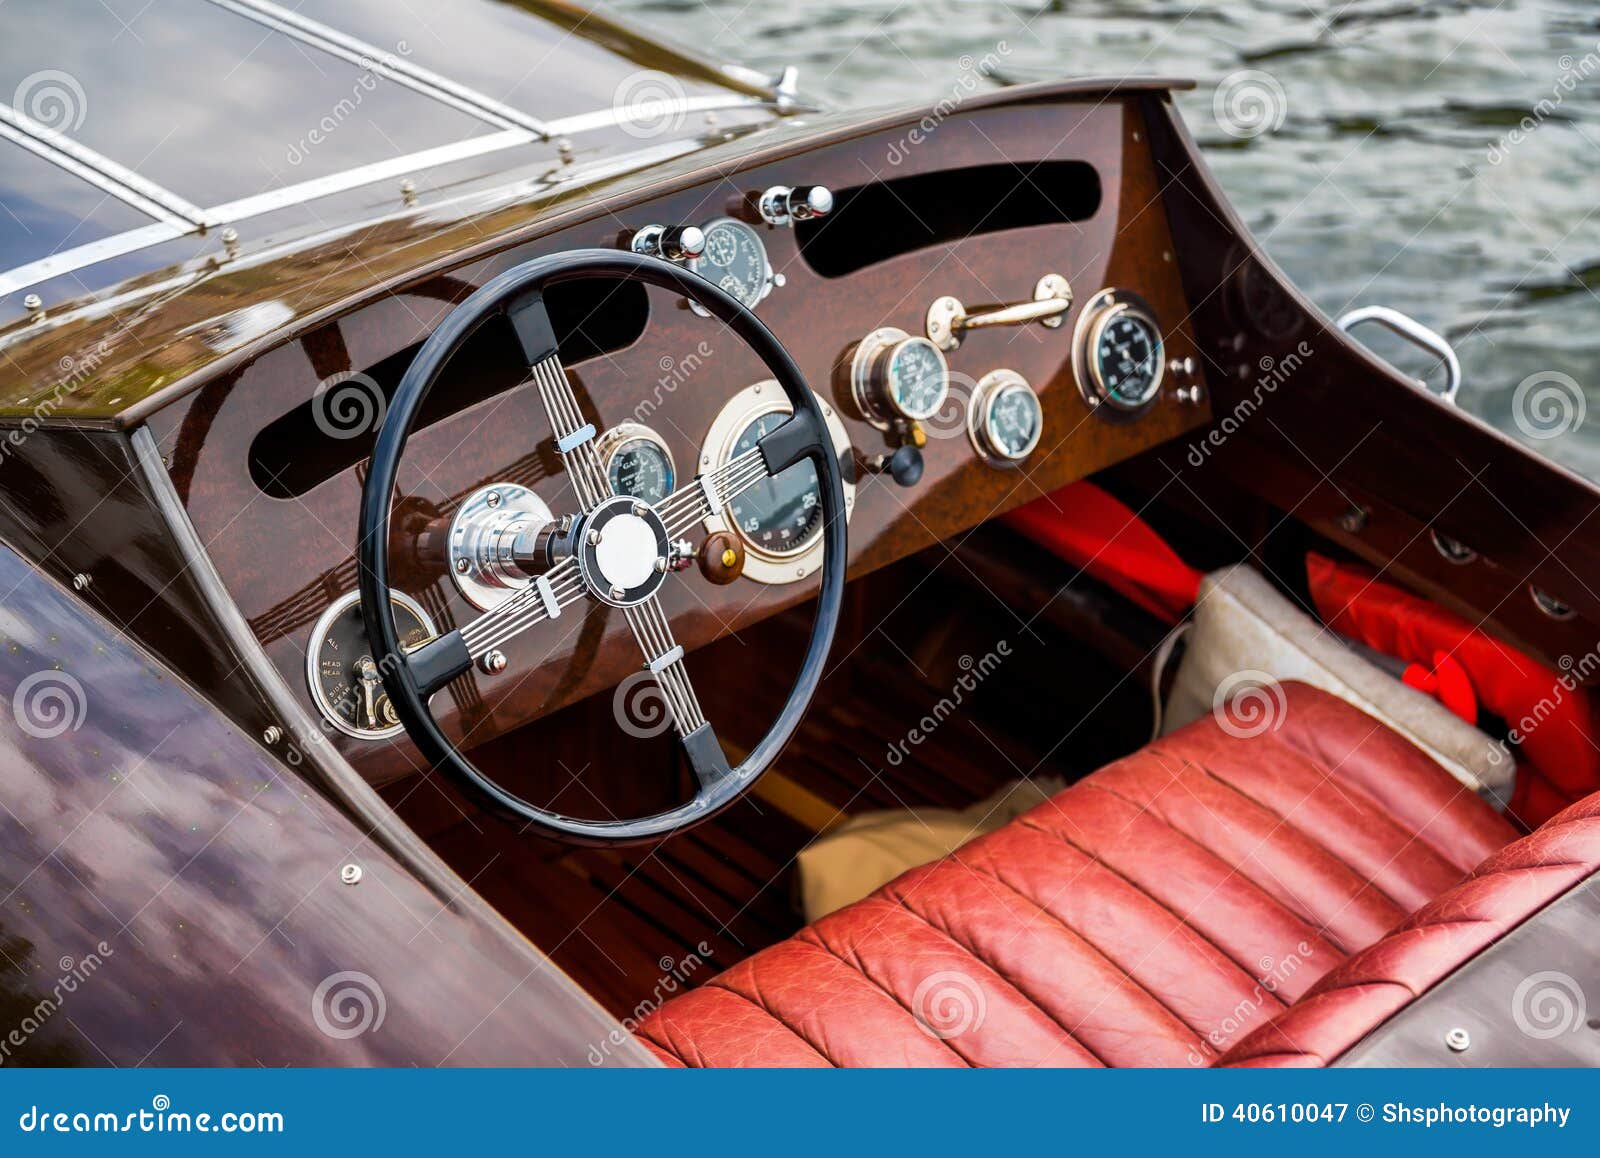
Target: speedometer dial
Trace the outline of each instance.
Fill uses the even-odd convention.
[[[364,739],[376,739],[396,735],[403,729],[398,716],[389,700],[366,633],[358,592],[351,592],[333,602],[313,629],[307,657],[308,685],[314,701],[324,717],[343,733]],[[433,623],[414,600],[400,592],[390,592],[391,605],[401,646],[409,651],[436,635]]]
[[[1161,390],[1165,364],[1164,341],[1154,316],[1142,300],[1127,290],[1103,290],[1087,303],[1075,338],[1074,365],[1085,400],[1101,409],[1102,416],[1134,417],[1155,402]]]
[[[737,531],[747,544],[770,555],[783,557],[807,550],[820,531],[822,516],[819,481],[814,464],[807,460],[793,466],[776,476],[763,479],[729,503],[728,510]],[[732,458],[754,449],[762,438],[788,420],[790,416],[787,411],[773,411],[749,422],[734,441]]]
[[[773,283],[771,268],[765,248],[757,231],[749,225],[732,218],[718,218],[702,226],[705,237],[704,253],[689,263],[689,268],[728,293],[748,308],[753,308],[769,293]]]

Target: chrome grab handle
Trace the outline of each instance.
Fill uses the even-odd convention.
[[[1018,326],[1036,322],[1049,328],[1059,328],[1072,304],[1072,291],[1066,279],[1058,274],[1047,274],[1036,284],[1033,300],[1000,306],[977,314],[969,314],[961,301],[953,296],[943,296],[935,300],[927,312],[926,331],[928,338],[943,351],[958,349],[964,333],[971,330],[999,326]]]
[[[1368,306],[1347,312],[1338,318],[1336,324],[1340,330],[1347,333],[1357,325],[1369,322],[1379,324],[1424,350],[1440,358],[1446,368],[1446,385],[1439,397],[1454,406],[1462,377],[1459,360],[1448,340],[1438,333],[1405,314],[1388,307]],[[1422,389],[1427,390],[1427,384],[1419,378],[1415,380]]]

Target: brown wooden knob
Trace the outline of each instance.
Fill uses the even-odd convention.
[[[697,555],[698,565],[705,578],[718,585],[726,585],[737,579],[742,573],[745,560],[745,553],[738,539],[730,532],[713,532],[703,541]]]

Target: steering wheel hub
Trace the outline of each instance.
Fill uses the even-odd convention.
[[[627,496],[617,496],[599,503],[585,521],[579,539],[578,557],[581,573],[593,597],[612,606],[625,607],[644,602],[661,587],[668,569],[670,542],[667,527],[653,508]]]

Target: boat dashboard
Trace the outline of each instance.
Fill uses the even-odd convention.
[[[422,766],[369,662],[357,593],[357,516],[369,457],[388,402],[424,338],[478,285],[532,256],[582,249],[634,249],[679,261],[745,303],[788,349],[820,401],[844,477],[851,578],[885,566],[1209,422],[1209,398],[1138,96],[1099,96],[983,106],[796,145],[594,213],[355,303],[155,412],[148,421],[180,499],[247,625],[335,744],[372,783],[388,783]],[[482,544],[485,528],[538,526],[576,508],[540,393],[510,333],[486,325],[466,342],[435,387],[406,448],[389,544],[397,625],[403,641],[416,642],[470,623],[519,585]],[[725,327],[680,296],[635,282],[587,281],[558,286],[546,296],[563,361],[611,490],[652,503],[735,461],[788,416],[787,402],[758,358]],[[678,642],[692,652],[815,595],[822,543],[815,468],[802,462],[679,530],[670,564],[685,573],[659,595]],[[623,614],[597,601],[510,639],[434,698],[438,724],[465,748],[493,739],[636,674],[640,661]]]

